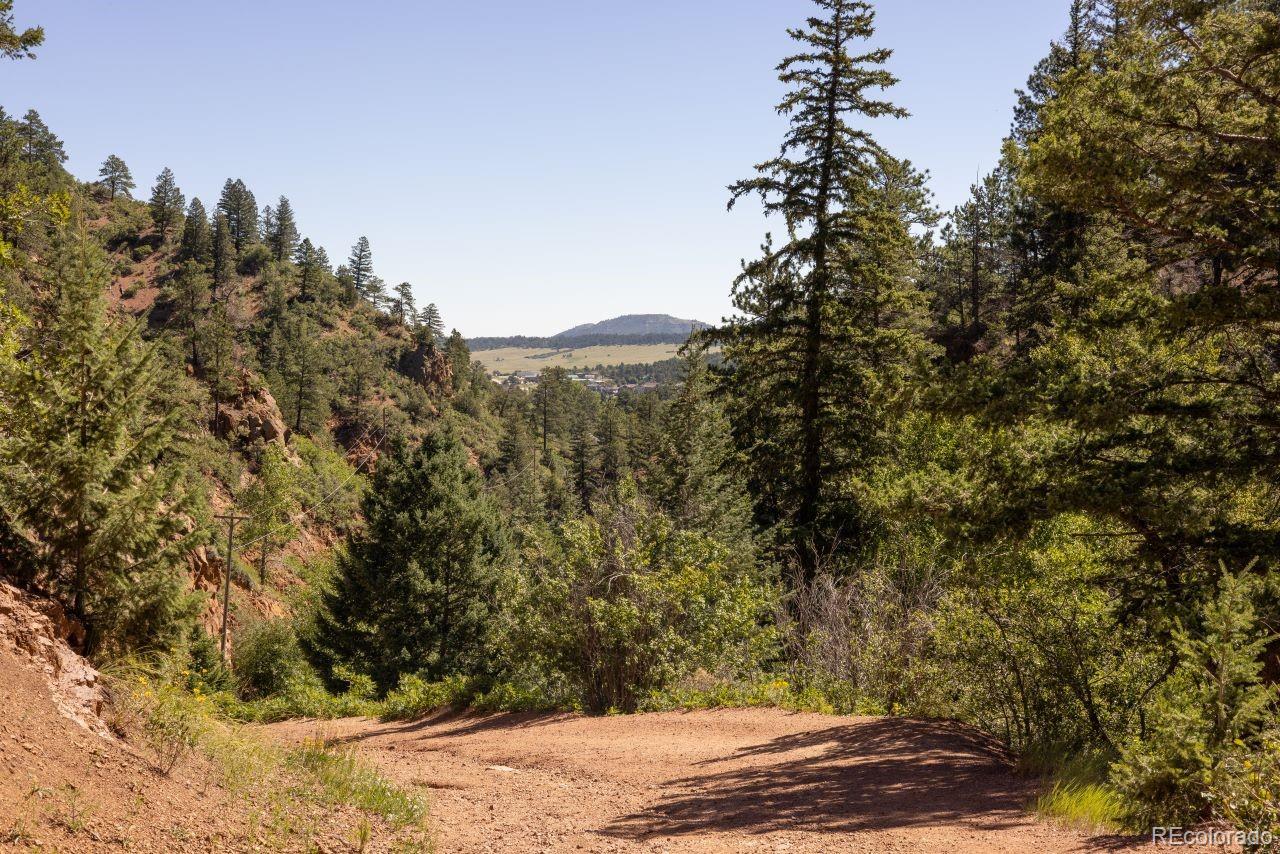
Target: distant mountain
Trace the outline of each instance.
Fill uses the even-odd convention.
[[[598,322],[579,325],[559,333],[552,338],[561,340],[600,336],[673,336],[679,339],[687,338],[693,330],[706,328],[708,324],[695,320],[682,319],[666,314],[631,314]]]

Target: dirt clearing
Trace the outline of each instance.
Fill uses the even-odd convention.
[[[407,724],[360,719],[282,723],[266,728],[276,737],[290,742],[317,734],[355,746],[397,782],[429,789],[432,831],[441,852],[662,852],[1057,852],[1149,847],[1140,843],[1086,834],[1036,820],[1024,809],[1035,793],[1036,782],[1013,775],[1000,748],[961,727],[943,723],[883,718],[841,718],[767,710],[726,710],[594,718],[571,715],[505,715],[443,714]]]

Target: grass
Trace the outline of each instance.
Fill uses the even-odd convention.
[[[483,364],[487,371],[507,374],[518,371],[536,371],[555,366],[570,369],[589,369],[601,365],[634,364],[650,364],[676,358],[680,344],[649,344],[645,345],[602,345],[570,349],[510,347],[473,352],[472,357]]]
[[[1109,761],[1104,757],[1094,754],[1067,755],[1051,750],[1027,753],[1020,759],[1020,769],[1027,773],[1040,773],[1052,784],[1031,804],[1034,812],[1061,825],[1086,831],[1113,832],[1125,830],[1129,811],[1126,801],[1108,782]]]
[[[331,803],[350,805],[383,818],[396,827],[418,826],[425,821],[427,810],[425,801],[395,786],[360,760],[352,750],[332,748],[324,738],[316,737],[305,741],[302,746],[289,753],[289,765],[306,770],[317,785],[321,797]]]
[[[1064,780],[1057,780],[1050,789],[1039,797],[1035,804],[1035,810],[1038,814],[1070,827],[1093,831],[1115,831],[1123,828],[1126,808],[1123,798],[1105,783]]]
[[[119,716],[114,725],[118,730],[139,734],[150,748],[158,771],[169,774],[188,762],[193,772],[204,770],[207,785],[214,781],[243,802],[246,814],[245,838],[258,844],[268,840],[290,849],[300,839],[313,840],[321,821],[333,818],[325,807],[349,806],[361,813],[349,829],[355,849],[364,851],[377,827],[380,836],[392,836],[404,850],[425,850],[427,803],[417,794],[398,787],[366,763],[352,750],[336,750],[322,739],[310,739],[295,749],[284,749],[226,717],[215,697],[185,687],[181,674],[133,666],[126,676],[117,676]],[[345,705],[339,698],[334,707],[355,705],[351,697]]]

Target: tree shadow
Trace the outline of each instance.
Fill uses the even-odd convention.
[[[484,713],[452,709],[442,709],[409,721],[394,721],[382,722],[361,731],[334,739],[335,743],[357,743],[384,736],[421,734],[425,738],[459,737],[487,732],[497,732],[556,724],[578,717],[571,713],[551,713],[529,712],[505,713]]]
[[[947,722],[886,718],[866,720],[778,738],[736,751],[732,756],[700,763],[708,772],[669,783],[678,792],[649,809],[620,818],[600,832],[616,837],[640,840],[654,836],[673,836],[732,831],[757,834],[785,829],[845,833],[963,822],[975,830],[990,830],[1028,822],[1024,807],[1036,790],[1035,782],[1013,776],[1007,756],[998,745],[967,728]],[[760,757],[776,757],[761,765]]]

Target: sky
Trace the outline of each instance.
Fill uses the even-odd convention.
[[[336,265],[361,234],[371,240],[375,272],[391,285],[409,280],[420,303],[437,302],[447,324],[468,335],[541,335],[626,313],[662,313],[714,322],[732,311],[728,294],[741,258],[753,256],[769,225],[754,204],[726,211],[727,186],[776,153],[785,125],[772,109],[783,93],[773,68],[792,49],[785,28],[800,24],[814,6],[809,0],[491,0],[487,3],[423,0],[228,0],[208,4],[164,0],[17,0],[17,25],[43,25],[47,37],[36,61],[0,63],[0,105],[18,116],[33,106],[64,141],[73,175],[92,180],[108,153],[125,158],[145,199],[160,169],[170,166],[184,192],[213,206],[226,177],[243,178],[262,206],[288,195],[303,233],[325,247]],[[869,125],[889,151],[929,170],[936,203],[946,209],[963,201],[976,176],[995,165],[1017,90],[1065,24],[1067,0],[881,0],[873,44],[894,50],[889,67],[901,80],[889,94],[912,117]]]

